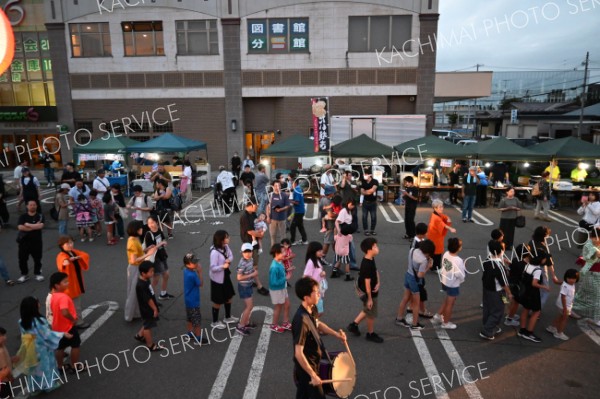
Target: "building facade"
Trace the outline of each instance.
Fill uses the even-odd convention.
[[[96,0],[92,1],[48,0],[46,6],[46,26],[51,47],[59,125],[67,126],[81,144],[88,130],[95,138],[112,134],[123,134],[144,140],[166,131],[207,142],[212,165],[226,164],[234,152],[257,156],[272,143],[294,134],[309,134],[312,121],[310,98],[328,96],[330,115],[422,114],[427,116],[429,131],[432,126],[435,67],[435,41],[427,39],[437,33],[438,0],[313,1],[309,0],[164,0],[157,2],[138,0]],[[391,57],[394,51],[401,51],[404,57]]]

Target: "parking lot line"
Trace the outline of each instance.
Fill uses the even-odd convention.
[[[432,387],[441,387],[441,390],[433,389],[437,399],[450,399],[443,384],[441,381],[440,374],[437,369],[425,342],[425,341],[420,331],[416,331],[410,330],[415,346],[419,354],[419,357],[424,367]],[[438,382],[434,381],[437,376]]]
[[[95,320],[87,330],[80,334],[81,342],[82,344],[88,339],[118,310],[119,306],[117,302],[111,301],[106,301],[90,306],[82,311],[82,319],[86,317],[96,309],[103,306],[108,306],[108,308],[99,318]]]
[[[404,221],[404,220],[398,211],[390,204],[380,204],[382,205],[378,207],[386,220],[391,223],[397,224],[405,222]],[[392,213],[396,216],[396,220],[392,220],[389,215],[385,209],[386,205],[387,205]]]
[[[592,320],[588,319],[580,319],[577,323],[581,330],[595,343],[600,346],[600,327],[594,326]]]

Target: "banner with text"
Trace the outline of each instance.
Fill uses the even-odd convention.
[[[328,97],[322,98],[311,98],[313,119],[314,141],[314,152],[325,151],[329,151],[330,145],[329,117],[328,106]]]

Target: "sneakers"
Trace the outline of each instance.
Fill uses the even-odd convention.
[[[302,240],[298,240],[291,243],[293,244],[290,245],[294,246],[301,245],[303,244]]]
[[[582,317],[582,316],[578,314],[573,311],[572,310],[569,316],[574,319],[581,319]]]
[[[44,276],[40,275],[35,275],[35,280],[39,282],[43,282],[45,280]]]
[[[498,335],[498,334],[502,333],[502,329],[499,327],[497,327],[494,333],[494,335]]]
[[[281,326],[284,330],[291,331],[292,327],[292,324],[288,322],[284,322]]]
[[[247,330],[248,329],[252,330],[257,328],[257,325],[255,323],[249,322],[248,324],[244,326]]]
[[[176,297],[172,295],[167,292],[168,293],[162,294],[160,294],[158,298],[161,300],[169,300],[173,298],[175,298]]]
[[[357,324],[353,322],[347,326],[347,330],[352,333],[356,336],[360,336],[361,334],[361,333]]]
[[[366,340],[371,342],[378,343],[383,343],[384,340],[374,332],[372,333],[367,333],[366,336]]]
[[[320,233],[324,233],[328,230],[326,228],[322,228],[320,231]]]
[[[440,315],[436,313],[433,317],[432,319],[432,323],[436,324],[440,324],[444,323],[443,316]]]
[[[485,334],[482,332],[479,333],[480,338],[484,339],[489,340],[489,341],[494,340],[494,336],[489,336]]]
[[[302,241],[301,244],[304,245],[308,245],[309,242],[307,241]]]
[[[330,278],[336,278],[340,277],[339,272],[339,270],[335,268],[334,268],[331,273]]]
[[[518,333],[516,334],[520,337],[529,340],[533,342],[538,343],[542,342],[542,340],[534,334],[533,333],[528,331],[525,329],[520,329]]]
[[[569,340],[569,337],[563,333],[561,333],[557,332],[553,334],[554,337],[561,340],[565,341]]]
[[[230,316],[230,317],[223,319],[223,322],[227,324],[232,323],[238,322],[239,320],[240,319],[233,316]]]
[[[410,328],[411,326],[404,318],[400,319],[396,318],[395,321],[395,323],[396,325],[405,327]]]
[[[552,334],[557,334],[558,332],[556,328],[557,327],[552,326],[548,326],[546,329],[546,331]]]
[[[263,249],[261,247],[260,249],[259,247],[258,252],[259,255],[263,253]]]
[[[248,328],[244,327],[237,326],[236,329],[237,333],[243,336],[247,336],[250,335],[250,332]]]
[[[94,240],[93,236],[92,238],[91,236],[88,240],[88,242],[93,242]]]
[[[417,325],[411,325],[410,328],[413,331],[419,331],[425,328],[424,327],[421,323],[419,323],[415,324]]]
[[[519,320],[518,322],[515,318],[506,317],[504,321],[504,325],[508,326],[512,326],[515,327],[520,326]]]
[[[448,323],[443,323],[441,324],[441,328],[445,329],[449,329],[452,330],[457,328],[457,325],[451,322],[446,322]]]
[[[5,283],[9,286],[13,286],[15,285],[15,281],[11,280],[12,279],[8,279],[4,281],[6,282]]]
[[[366,230],[364,232],[365,237],[366,236],[370,236],[371,235],[370,231]]]
[[[354,277],[349,274],[346,274],[344,281],[353,281],[354,279]]]
[[[371,236],[375,236],[378,234],[374,231],[371,231],[370,234]]]
[[[281,327],[277,325],[273,324],[270,326],[270,330],[273,332],[280,333],[284,333],[285,331],[286,330]]]
[[[258,293],[262,295],[267,296],[269,295],[269,290],[267,289],[264,286],[262,287],[258,289],[257,290]]]
[[[187,336],[189,336],[192,342],[193,342],[197,345],[202,346],[200,345],[205,345],[209,344],[209,342],[207,338],[201,335],[202,336],[194,336],[193,332],[189,331],[187,334]],[[136,335],[135,339],[138,339]]]
[[[222,330],[227,328],[225,324],[223,322],[219,321],[211,323],[211,328],[216,329]]]

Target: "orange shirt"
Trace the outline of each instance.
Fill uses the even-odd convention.
[[[68,274],[69,284],[67,290],[64,292],[70,297],[74,299],[78,297],[82,294],[82,288],[79,283],[74,263],[69,260],[71,256],[67,253],[62,251],[57,255],[56,262],[58,271]],[[72,251],[76,256],[80,256],[78,263],[80,267],[81,280],[83,284],[83,271],[89,269],[89,264],[90,256],[85,252],[74,249]],[[64,265],[64,260],[68,260],[68,265]]]
[[[427,234],[427,238],[431,240],[435,245],[435,250],[434,255],[441,255],[444,251],[444,239],[448,231],[445,227],[452,225],[448,221],[448,216],[444,214],[440,214],[432,213],[429,222]]]
[[[74,324],[71,320],[67,319],[62,313],[62,309],[67,309],[74,318],[77,316],[73,301],[66,293],[58,292],[52,293],[51,304],[52,313],[53,315],[52,330],[58,332],[66,332],[70,331]]]

